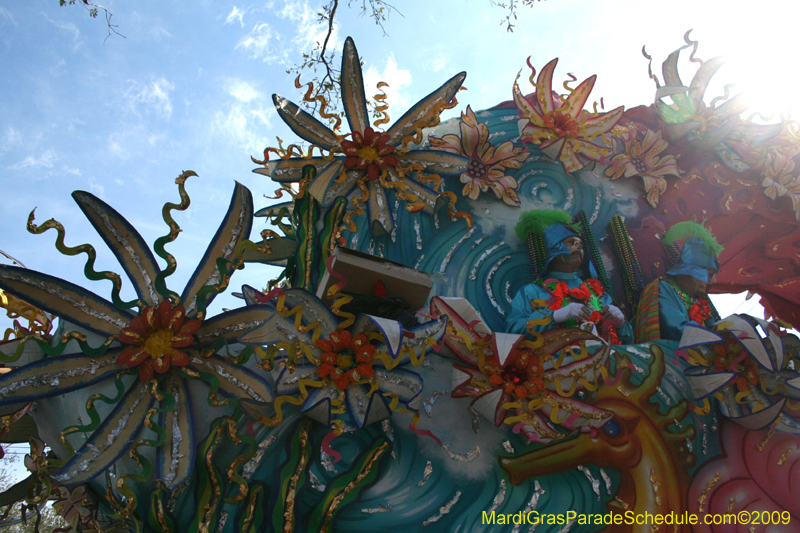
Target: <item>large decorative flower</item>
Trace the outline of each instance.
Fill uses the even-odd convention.
[[[281,367],[275,385],[277,394],[275,406],[287,401],[299,405],[302,413],[328,426],[334,421],[347,422],[359,428],[384,419],[394,411],[405,410],[417,413],[422,403],[422,377],[406,367],[421,365],[427,348],[437,344],[444,334],[444,320],[429,321],[407,330],[397,321],[361,314],[352,325],[340,321],[317,297],[302,289],[275,290],[267,296],[245,285],[243,292],[248,303],[267,302],[272,309],[268,322],[240,338],[241,342],[270,346],[268,353],[274,353],[276,364]],[[275,419],[261,421],[273,425],[280,421],[280,414]]]
[[[515,148],[512,141],[506,141],[498,146],[493,146],[489,141],[489,131],[487,125],[478,121],[473,111],[468,105],[466,112],[462,113],[459,125],[461,135],[448,134],[440,138],[429,136],[429,142],[433,148],[464,156],[470,158],[468,169],[460,175],[460,181],[465,184],[461,194],[475,200],[481,193],[491,189],[497,197],[509,205],[516,206],[521,205],[516,191],[518,184],[514,178],[505,174],[507,168],[519,168],[528,156],[520,147]]]
[[[342,55],[341,84],[342,103],[351,131],[350,140],[338,134],[293,103],[278,95],[272,97],[280,116],[295,133],[311,144],[330,152],[327,156],[282,159],[274,162],[265,162],[265,167],[253,171],[268,176],[278,182],[299,182],[302,178],[302,167],[312,165],[319,171],[307,190],[325,207],[329,207],[339,197],[348,196],[357,185],[362,193],[361,200],[367,202],[372,233],[378,235],[391,231],[393,222],[385,189],[396,189],[399,198],[409,202],[407,208],[432,214],[441,206],[444,199],[435,191],[423,184],[426,173],[453,175],[465,171],[470,160],[461,156],[430,150],[409,150],[408,142],[420,142],[421,138],[415,139],[422,129],[436,124],[440,113],[453,98],[466,77],[465,73],[458,74],[415,105],[385,132],[376,132],[370,127],[360,61],[354,42],[349,37],[345,42]],[[416,180],[409,177],[416,171]]]
[[[602,426],[612,415],[574,398],[575,393],[586,388],[585,383],[596,384],[601,375],[601,368],[608,362],[609,346],[589,332],[575,328],[558,328],[544,332],[537,342],[526,340],[525,335],[490,332],[472,306],[464,299],[434,297],[431,303],[431,315],[448,317],[448,331],[454,334],[446,337],[445,344],[464,364],[453,364],[453,397],[474,398],[472,404],[477,411],[497,425],[509,424],[533,441],[545,443],[565,437],[568,431],[579,429],[587,431]],[[570,346],[581,347],[573,353],[582,352],[583,358],[562,358],[557,354]],[[588,341],[595,341],[599,347],[591,354],[585,349]]]
[[[246,188],[237,184],[226,216],[181,296],[166,289],[165,279],[175,268],[175,259],[162,248],[181,231],[168,214],[170,204],[164,210],[171,233],[157,241],[155,248],[170,266],[163,272],[138,232],[121,215],[99,199],[86,192],[73,192],[73,197],[120,262],[135,288],[137,300],[127,303],[119,300],[120,277],[107,271],[103,276],[114,281],[113,303],[77,285],[46,274],[11,266],[0,266],[0,287],[61,319],[82,328],[87,334],[72,333],[62,338],[56,349],[64,350],[71,338],[78,338],[81,351],[37,360],[0,376],[0,407],[44,399],[114,380],[123,391],[109,415],[103,421],[89,404],[90,418],[97,421],[89,426],[86,441],[52,478],[69,486],[88,482],[144,442],[139,437],[145,426],[161,432],[161,439],[154,441],[157,475],[170,489],[190,477],[196,451],[196,416],[191,407],[199,402],[189,381],[209,383],[208,404],[223,407],[239,401],[265,402],[272,399],[271,384],[254,372],[215,353],[221,348],[260,323],[263,306],[241,308],[206,319],[206,305],[227,285],[240,242],[249,236],[252,213],[252,197]],[[40,228],[29,222],[29,229],[38,234],[54,226],[63,240],[63,226],[50,220]],[[183,202],[179,208],[184,210],[190,203],[182,184],[190,174],[185,172],[178,181]],[[30,337],[24,344],[35,346],[44,341]],[[93,261],[95,250],[86,244],[83,248]],[[122,379],[125,374],[138,374],[139,380]],[[138,316],[128,310],[138,306]],[[217,399],[218,392],[231,400]]]
[[[552,78],[558,59],[554,59],[543,68],[537,79],[535,96],[532,101],[523,96],[517,83],[513,87],[514,100],[522,116],[521,129],[521,139],[539,145],[540,149],[555,160],[560,161],[567,173],[582,169],[589,161],[599,161],[611,154],[611,147],[595,143],[597,138],[611,131],[623,114],[623,106],[605,113],[592,113],[583,109],[596,80],[596,76],[592,76],[581,83],[563,101],[552,91]]]
[[[318,375],[323,378],[328,377],[335,382],[338,389],[345,390],[352,383],[357,383],[363,378],[370,378],[375,374],[372,367],[373,359],[376,347],[370,343],[366,335],[362,334],[353,336],[349,331],[345,330],[340,332],[335,331],[330,334],[328,339],[318,339],[315,344],[319,348],[323,350],[321,357],[322,364],[318,367]]]
[[[614,156],[611,162],[612,166],[606,169],[606,175],[615,180],[622,176],[626,178],[637,176],[642,178],[648,202],[654,207],[658,206],[660,195],[666,191],[667,183],[665,177],[670,175],[680,177],[680,171],[675,157],[670,154],[660,158],[659,154],[669,146],[661,137],[661,132],[654,132],[648,129],[642,141],[638,141],[636,128],[631,124],[624,142],[624,152]]]
[[[71,526],[73,531],[77,531],[78,522],[88,522],[92,517],[92,510],[87,506],[88,496],[85,486],[79,485],[71,490],[62,486],[58,487],[59,496],[53,503],[53,507],[58,514]]]
[[[191,360],[184,349],[193,343],[193,334],[200,328],[202,321],[197,319],[185,320],[185,309],[180,306],[173,308],[170,299],[165,299],[156,307],[145,307],[141,315],[134,318],[129,326],[123,329],[119,336],[120,342],[130,345],[118,356],[117,363],[139,368],[139,376],[142,381],[148,381],[152,378],[154,371],[160,374],[167,372],[172,367],[187,366]]]
[[[800,425],[785,408],[788,399],[800,400],[800,381],[795,370],[788,368],[782,335],[776,326],[764,320],[744,315],[731,315],[716,323],[711,329],[691,324],[687,325],[680,342],[679,349],[692,366],[685,373],[696,402],[707,409],[710,401],[717,403],[723,414],[748,429],[760,429],[771,425],[777,431],[800,434]],[[758,328],[765,332],[766,338],[759,333]]]
[[[795,165],[793,160],[796,150],[789,148],[778,148],[768,153],[767,161],[764,167],[762,185],[765,189],[764,194],[773,200],[779,197],[788,196],[792,201],[796,219],[800,222],[800,174],[793,174],[795,170]]]
[[[389,134],[376,133],[371,127],[366,127],[364,132],[353,132],[352,141],[342,140],[341,146],[346,157],[343,167],[348,170],[355,169],[367,171],[367,175],[370,180],[377,180],[384,171],[388,172],[388,168],[398,166],[398,159],[393,154],[396,148],[389,144]]]

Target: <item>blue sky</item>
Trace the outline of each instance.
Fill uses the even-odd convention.
[[[57,0],[0,1],[0,199],[0,248],[33,268],[76,281],[107,297],[110,283],[83,281],[83,258],[64,258],[54,249],[55,232],[35,237],[24,230],[28,213],[36,206],[37,223],[54,217],[67,227],[67,244],[95,243],[99,253],[98,270],[120,268],[69,196],[76,188],[92,192],[116,208],[134,224],[150,243],[167,231],[160,217],[162,203],[178,199],[174,178],[188,168],[200,174],[187,183],[193,206],[174,216],[184,231],[170,249],[180,265],[170,287],[180,291],[221,220],[236,179],[252,189],[257,209],[269,203],[262,197],[275,189],[268,180],[252,173],[251,155],[257,156],[279,136],[289,143],[297,139],[276,116],[270,97],[274,92],[298,102],[302,95],[286,72],[324,31],[315,22],[319,4],[303,0],[277,0],[266,2],[118,0],[105,3],[124,37],[106,37],[105,21],[91,19],[81,6],[59,8]],[[790,106],[798,76],[784,70],[794,63],[792,37],[799,8],[789,2],[673,1],[549,0],[521,10],[515,33],[509,33],[499,24],[504,12],[484,0],[396,1],[402,16],[392,13],[386,24],[388,36],[354,9],[340,9],[332,47],[340,51],[345,36],[353,36],[363,60],[368,88],[381,80],[389,83],[390,115],[394,118],[455,73],[466,70],[468,91],[459,94],[460,105],[446,116],[457,116],[469,103],[476,112],[510,98],[514,78],[521,69],[523,87],[528,74],[526,57],[539,69],[553,57],[561,58],[555,77],[562,81],[570,71],[580,80],[598,73],[593,99],[603,98],[606,109],[652,103],[655,88],[640,50],[644,44],[654,57],[654,71],[668,53],[682,45],[685,31],[692,28],[702,59],[725,53],[731,60],[716,77],[763,92],[755,101],[761,109]],[[233,279],[235,287],[246,281],[261,288],[276,273],[263,267],[249,267]],[[217,299],[216,307],[236,305],[235,300]]]

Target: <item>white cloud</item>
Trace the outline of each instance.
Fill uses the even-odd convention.
[[[8,167],[11,170],[19,170],[27,168],[53,168],[55,162],[58,158],[54,151],[51,149],[38,156],[29,156],[23,160]]]
[[[328,24],[319,24],[318,19],[318,10],[309,7],[307,0],[286,0],[283,9],[276,14],[281,17],[296,23],[296,29],[295,36],[292,40],[295,45],[304,50],[311,49],[317,44],[322,45],[328,30]],[[338,24],[334,24],[333,31],[327,45],[327,51],[338,50],[342,47],[338,37]]]
[[[389,113],[393,120],[400,117],[408,108],[410,104],[408,96],[404,89],[411,84],[411,71],[399,69],[393,54],[387,58],[386,65],[381,73],[373,66],[369,67],[364,74],[364,78],[366,94],[368,98],[375,94],[379,94],[376,88],[377,83],[381,81],[386,82],[389,86],[382,89],[387,95],[387,102],[390,106]]]
[[[246,103],[257,98],[261,98],[263,95],[250,84],[245,81],[237,79],[228,81],[226,89],[230,95],[238,100]]]
[[[82,172],[79,168],[74,168],[64,167],[63,170],[64,172],[77,176],[82,176]]]
[[[226,19],[225,24],[230,24],[234,22],[237,18],[241,27],[244,27],[243,19],[244,11],[237,6],[233,6],[232,10],[228,15]]]
[[[175,89],[174,84],[162,77],[152,81],[148,84],[144,84],[131,80],[129,87],[125,92],[125,96],[127,100],[128,110],[133,113],[139,115],[142,108],[153,111],[160,119],[170,119],[172,111],[172,105],[170,97],[170,92]]]
[[[5,8],[4,7],[0,7],[0,20],[8,21],[9,22],[15,26],[17,26],[17,23],[15,19],[11,13]]]
[[[21,145],[22,141],[22,134],[17,130],[10,126],[6,130],[3,136],[2,146],[0,147],[0,151],[4,151],[15,146]]]
[[[268,63],[270,63],[278,61],[286,56],[286,52],[281,50],[278,41],[280,41],[280,36],[268,23],[261,23],[254,26],[254,28],[236,45],[235,49],[241,48],[250,54],[253,59],[260,59]]]
[[[73,47],[73,51],[77,50],[81,43],[80,35],[80,31],[77,26],[73,23],[60,20],[53,20],[48,17],[48,20],[53,24],[68,34],[72,34]]]
[[[168,38],[172,38],[174,36],[170,32],[160,25],[156,25],[151,28],[150,32],[153,37],[158,40],[164,37]]]
[[[90,177],[88,181],[89,188],[92,193],[101,198],[104,198],[104,186],[99,183],[96,179]]]
[[[222,137],[223,142],[227,141],[251,155],[259,156],[268,143],[267,133],[275,110],[269,99],[247,82],[239,79],[234,79],[226,82],[226,90],[233,99],[230,105],[216,113],[212,128],[212,135]]]
[[[120,135],[116,134],[112,134],[109,138],[108,145],[108,149],[109,153],[121,159],[128,159],[130,156],[130,152],[124,147],[126,144],[123,140]]]
[[[445,67],[447,59],[446,57],[441,57],[433,61],[431,67],[434,72],[439,72],[441,69]]]
[[[273,9],[273,2],[267,3],[262,10],[269,12],[286,21],[294,24],[293,32],[292,25],[284,22],[274,27],[264,22],[255,25],[252,30],[239,41],[234,49],[243,49],[254,59],[260,59],[268,63],[288,63],[290,57],[296,54],[298,50],[309,51],[321,46],[327,34],[328,24],[319,24],[318,9],[310,8],[307,0],[285,0],[281,9]],[[332,33],[328,41],[326,51],[336,51],[342,47],[338,35],[338,25],[334,24]],[[235,6],[226,19],[226,24],[238,21],[243,27],[243,15],[253,10],[243,10]],[[285,37],[292,34],[291,41]]]
[[[162,132],[157,132],[159,133],[154,133],[147,136],[147,143],[151,146],[155,147],[159,143],[167,140],[166,134]]]

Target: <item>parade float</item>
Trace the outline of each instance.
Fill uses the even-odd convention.
[[[514,99],[479,112],[458,99],[467,74],[456,74],[397,119],[381,104],[370,118],[358,51],[350,38],[343,47],[341,73],[343,120],[319,103],[317,118],[292,100],[313,100],[313,90],[273,98],[279,115],[299,138],[289,146],[268,147],[255,162],[266,192],[278,191],[279,202],[256,212],[250,190],[236,183],[229,206],[211,214],[223,220],[185,288],[169,286],[179,258],[167,251],[180,232],[172,212],[189,209],[194,171],[183,172],[162,213],[167,232],[150,246],[119,211],[88,192],[75,191],[72,197],[116,257],[137,298],[121,300],[122,274],[94,270],[94,245],[67,246],[62,224],[27,220],[32,234],[55,235],[58,252],[85,257],[86,278],[111,282],[108,298],[46,272],[0,265],[3,306],[16,321],[0,348],[7,371],[0,378],[3,442],[31,442],[27,477],[0,495],[0,504],[20,502],[29,521],[42,503],[52,499],[76,531],[359,531],[669,532],[794,531],[800,519],[795,490],[800,408],[799,343],[785,329],[800,326],[800,170],[795,169],[800,133],[795,122],[757,123],[740,97],[705,95],[720,59],[701,60],[687,33],[686,43],[664,61],[653,105],[607,110],[591,102],[595,76],[581,82],[558,72],[557,61],[524,66],[528,75],[506,80]],[[540,275],[543,262],[536,236],[515,231],[522,212],[543,209],[566,212],[580,235],[597,281],[591,294],[608,294],[633,324],[645,287],[679,260],[680,249],[662,237],[673,224],[691,219],[704,223],[723,247],[714,292],[756,292],[772,321],[737,315],[686,327],[681,339],[618,344],[590,329],[576,327],[508,333],[505,323],[515,294]],[[281,277],[257,287],[235,285],[237,269],[258,270],[264,263],[282,267]],[[240,296],[241,306],[210,317],[207,305],[224,290]],[[697,525],[636,523],[645,514],[701,517]],[[703,523],[703,516],[736,515],[743,525]],[[681,54],[690,55],[693,71],[678,73]],[[460,108],[460,118],[440,121],[443,110]]]

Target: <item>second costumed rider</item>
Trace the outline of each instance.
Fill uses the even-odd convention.
[[[664,243],[669,246],[677,245],[682,240],[684,245],[680,249],[680,259],[666,273],[666,277],[655,280],[644,288],[640,301],[637,315],[636,334],[637,342],[647,342],[657,339],[680,340],[686,325],[690,323],[708,327],[720,318],[708,296],[708,289],[715,281],[715,276],[719,268],[719,256],[723,249],[709,230],[695,221],[685,221],[674,224],[664,236]]]
[[[513,298],[511,310],[506,320],[506,332],[524,334],[528,323],[531,319],[549,319],[546,324],[533,325],[533,329],[540,332],[558,327],[576,327],[593,324],[600,335],[612,344],[629,344],[633,342],[633,331],[620,309],[612,304],[612,300],[599,280],[590,261],[585,261],[583,238],[570,226],[571,216],[566,212],[554,210],[536,210],[523,213],[516,227],[516,232],[524,242],[526,235],[531,234],[541,236],[533,241],[543,243],[545,249],[544,262],[537,280],[522,287]]]

